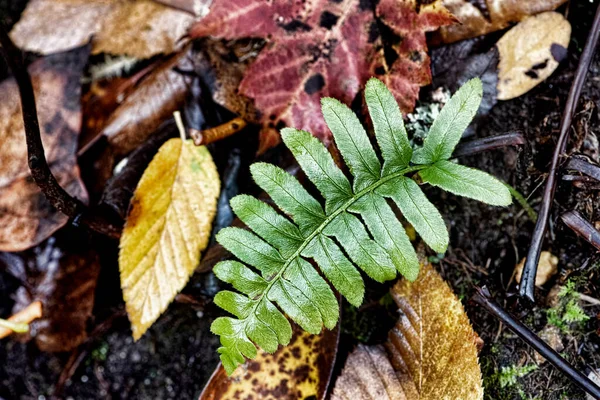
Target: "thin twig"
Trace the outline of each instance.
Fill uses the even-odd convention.
[[[534,303],[535,279],[542,245],[556,188],[556,178],[559,161],[566,148],[567,139],[571,124],[586,76],[593,57],[600,33],[600,7],[597,6],[593,24],[587,39],[569,94],[562,118],[559,138],[554,153],[543,196],[542,204],[537,222],[532,235],[532,239],[523,272],[523,278],[520,285],[519,295]]]
[[[586,376],[577,370],[566,360],[522,323],[514,318],[492,299],[489,292],[486,287],[481,288],[477,288],[475,293],[471,300],[482,307],[493,316],[499,320],[520,337],[531,347],[551,363],[577,385],[595,398],[600,399],[600,388]]]
[[[121,234],[119,226],[106,220],[99,215],[92,214],[85,205],[65,191],[56,180],[49,167],[46,159],[39,126],[34,92],[30,76],[24,64],[22,52],[15,46],[4,28],[0,25],[0,51],[5,59],[14,77],[19,89],[24,127],[26,137],[28,165],[32,176],[37,185],[53,207],[64,214],[100,233],[113,237],[117,237]]]
[[[573,210],[562,214],[561,218],[563,222],[577,234],[597,249],[600,250],[600,232],[588,221],[578,212]]]
[[[524,145],[526,142],[524,136],[519,132],[513,132],[511,133],[503,134],[469,141],[464,143],[459,143],[453,153],[453,157],[458,157],[470,155],[509,146],[515,146]]]

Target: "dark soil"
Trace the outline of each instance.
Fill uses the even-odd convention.
[[[548,325],[546,297],[552,287],[572,281],[577,291],[593,298],[600,298],[600,260],[594,250],[560,222],[559,215],[574,208],[591,221],[600,221],[600,193],[597,187],[576,187],[572,182],[562,181],[558,187],[548,234],[543,248],[559,258],[559,273],[537,292],[536,306],[528,312],[516,302],[517,287],[513,275],[515,264],[526,254],[534,224],[518,203],[507,209],[493,208],[431,189],[427,193],[440,209],[450,227],[450,250],[442,257],[430,253],[432,260],[466,305],[472,324],[486,345],[480,353],[486,399],[585,399],[585,394],[547,362],[510,384],[502,387],[501,370],[505,368],[530,366],[535,364],[533,351],[510,331],[482,310],[468,303],[475,286],[487,285],[501,304],[512,311],[537,333]],[[77,399],[160,399],[165,398],[196,399],[218,362],[216,351],[218,340],[208,329],[217,312],[210,304],[206,306],[175,302],[140,341],[133,343],[123,309],[115,263],[106,261],[97,289],[96,322],[104,327],[74,354],[83,357],[58,394],[56,385],[72,354],[51,354],[40,352],[33,342],[21,343],[11,338],[0,341],[0,399],[42,399],[56,396]],[[595,5],[584,1],[569,4],[569,18],[574,29],[568,57],[551,77],[525,95],[510,101],[500,102],[479,122],[476,137],[483,137],[518,130],[526,136],[529,145],[522,149],[509,148],[468,157],[464,162],[498,176],[527,196],[530,204],[538,209],[548,166],[556,141],[562,111],[593,16]],[[338,363],[342,363],[346,353],[359,341],[374,343],[384,339],[388,328],[393,324],[393,311],[380,305],[386,290],[385,285],[372,285],[369,290],[371,302],[357,310],[345,305],[343,330]],[[562,355],[585,374],[600,367],[599,307],[581,303],[590,320],[581,324],[573,324],[561,333]],[[570,153],[591,153],[595,149],[584,146],[585,135],[600,137],[598,123],[600,100],[600,56],[596,56],[584,87],[568,148]],[[195,299],[208,301],[217,289],[213,276],[209,273],[196,275],[184,291]],[[12,294],[19,284],[7,273],[0,270],[0,315],[9,315],[13,304]],[[9,24],[14,21],[27,1],[0,1],[0,15]],[[246,190],[247,180],[238,190]]]

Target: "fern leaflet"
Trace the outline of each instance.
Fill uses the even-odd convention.
[[[291,175],[271,164],[255,163],[250,167],[253,179],[291,220],[285,217],[269,205],[247,195],[238,195],[230,201],[234,212],[251,230],[230,227],[222,229],[217,236],[218,241],[241,261],[224,261],[216,265],[214,271],[218,278],[229,283],[240,292],[222,291],[215,298],[215,303],[235,316],[216,318],[210,329],[220,336],[222,346],[218,350],[227,373],[231,374],[246,358],[255,358],[257,345],[269,352],[289,343],[292,330],[286,315],[308,332],[316,334],[324,327],[334,329],[339,316],[339,308],[333,290],[308,260],[312,259],[336,290],[355,306],[360,306],[364,295],[364,283],[358,267],[374,280],[381,282],[394,279],[397,271],[411,281],[417,278],[419,265],[416,253],[404,229],[386,199],[391,199],[427,244],[437,252],[444,253],[448,244],[448,234],[443,218],[410,175],[418,173],[423,180],[448,191],[496,205],[509,205],[511,198],[505,186],[490,175],[448,161],[463,131],[473,117],[480,103],[482,92],[481,82],[477,79],[469,81],[448,102],[433,125],[423,147],[414,151],[410,146],[398,105],[392,95],[382,82],[372,78],[366,85],[365,96],[383,161],[382,166],[364,128],[351,110],[335,99],[322,98],[322,112],[339,150],[353,177],[352,184],[336,164],[324,145],[308,132],[285,127],[281,133],[284,142],[325,200],[324,207]],[[259,271],[259,275],[247,265]]]

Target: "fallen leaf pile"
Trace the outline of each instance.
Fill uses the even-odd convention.
[[[263,127],[260,152],[279,142],[278,128],[285,125],[307,130],[326,141],[330,142],[330,134],[319,111],[321,97],[328,96],[334,97],[347,104],[351,103],[368,78],[379,74],[393,92],[405,113],[413,109],[420,86],[430,83],[429,61],[424,33],[455,21],[438,0],[418,8],[416,0],[382,1],[376,7],[375,14],[401,38],[393,47],[398,60],[387,66],[381,38],[371,3],[357,0],[298,2],[275,0],[270,2],[215,0],[208,15],[193,26],[189,32],[192,37],[212,36],[227,39],[235,39],[247,37],[266,38],[268,42],[255,61],[249,66],[239,86],[240,93],[252,98],[260,113],[258,119]]]
[[[194,145],[192,140],[183,141],[177,137],[164,143],[146,169],[135,191],[120,242],[119,264],[123,294],[128,315],[132,325],[133,337],[137,340],[159,316],[183,287],[199,263],[200,252],[207,246],[220,188],[219,177],[211,156],[206,147]]]
[[[68,218],[52,207],[31,177],[27,161],[27,151],[18,88],[13,78],[0,83],[2,98],[0,105],[0,176],[0,223],[2,227],[0,231],[0,251],[20,251],[37,245],[68,222]],[[46,157],[51,170],[59,183],[69,194],[83,201],[87,201],[87,192],[80,178],[76,155],[77,141],[81,126],[81,109],[80,105],[81,89],[79,81],[88,58],[89,48],[83,47],[71,52],[53,55],[34,62],[29,68],[33,83],[42,141],[44,145]]]
[[[482,381],[477,352],[478,336],[473,330],[461,304],[449,287],[429,263],[422,263],[419,276],[414,283],[403,279],[392,288],[391,293],[399,309],[400,318],[396,325],[389,333],[385,348],[378,346],[360,346],[349,356],[333,391],[332,400],[350,399],[355,400],[424,400],[455,399],[470,400],[483,399]]]
[[[25,50],[45,54],[65,51],[88,43],[93,36],[92,54],[105,53],[127,55],[138,58],[148,58],[157,54],[174,52],[180,45],[179,39],[183,37],[194,18],[192,14],[149,0],[31,0],[21,18],[11,32],[11,36],[17,46]]]
[[[285,347],[280,347],[273,355],[260,350],[255,359],[247,361],[244,368],[238,368],[232,375],[228,377],[223,367],[219,365],[200,396],[198,400],[214,400],[235,398],[244,399],[278,400],[315,399],[322,399],[325,395],[336,357],[339,336],[338,329],[330,330],[326,329],[319,335],[311,335],[294,325],[293,335],[289,345]]]

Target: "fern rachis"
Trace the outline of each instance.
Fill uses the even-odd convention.
[[[422,148],[415,151],[410,147],[399,109],[392,95],[380,81],[371,78],[366,87],[365,96],[384,163],[382,167],[365,131],[355,114],[346,106],[333,99],[322,99],[323,114],[337,145],[353,177],[352,185],[320,141],[307,132],[286,128],[281,131],[283,140],[307,176],[315,185],[325,200],[325,209],[295,178],[276,166],[259,162],[250,167],[254,180],[292,221],[288,220],[269,205],[247,195],[236,196],[231,202],[234,212],[255,233],[238,228],[224,228],[217,236],[217,240],[240,260],[260,270],[261,276],[238,261],[224,261],[215,266],[215,275],[242,293],[222,291],[215,298],[215,303],[238,318],[220,317],[211,326],[212,331],[221,336],[221,359],[227,372],[231,373],[246,358],[256,356],[256,344],[271,353],[291,339],[291,326],[281,310],[308,332],[318,334],[324,326],[331,330],[337,323],[339,311],[336,298],[328,284],[306,259],[313,259],[323,274],[352,305],[360,306],[364,295],[364,283],[355,265],[379,282],[396,278],[396,270],[412,281],[417,277],[419,266],[417,256],[404,229],[385,199],[392,199],[428,245],[438,252],[444,252],[448,244],[448,234],[442,217],[409,174],[419,173],[423,180],[454,193],[499,205],[510,204],[510,195],[504,185],[487,174],[446,161],[478,108],[481,97],[481,83],[474,79],[461,88],[442,110]]]

